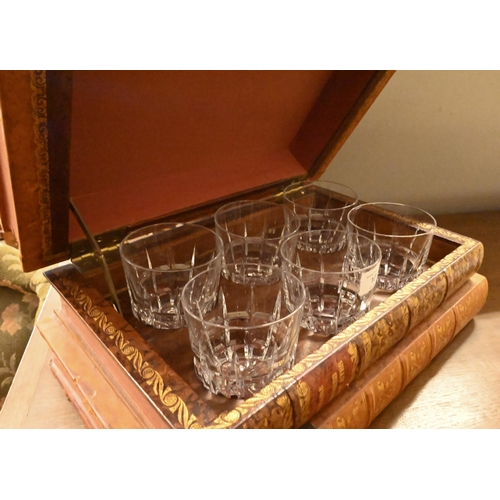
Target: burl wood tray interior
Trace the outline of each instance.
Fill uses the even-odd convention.
[[[246,400],[230,399],[212,394],[204,388],[195,375],[187,328],[171,331],[157,330],[138,321],[132,314],[122,266],[117,260],[110,268],[121,305],[123,316],[118,313],[107,299],[105,282],[99,269],[85,274],[85,278],[72,264],[46,272],[47,277],[64,299],[65,305],[73,310],[86,325],[88,331],[81,334],[94,336],[111,355],[114,363],[128,374],[144,393],[144,404],[152,407],[162,415],[172,428],[206,427],[227,428],[283,428],[300,427],[347,387],[357,377],[426,317],[478,270],[483,257],[483,247],[480,242],[437,227],[425,272],[401,290],[391,295],[377,294],[371,311],[335,337],[328,339],[301,332],[295,366],[266,387],[258,394]],[[203,221],[207,226],[211,224],[212,218]]]

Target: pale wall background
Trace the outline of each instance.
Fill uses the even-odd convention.
[[[437,214],[500,209],[500,71],[397,71],[394,75],[323,175],[324,179],[346,184],[355,190],[361,199],[368,201],[394,201],[412,204]]]

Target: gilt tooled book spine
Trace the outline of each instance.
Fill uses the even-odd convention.
[[[339,397],[332,401],[308,422],[315,428],[367,428],[370,424],[406,387],[482,308],[486,300],[488,289],[488,282],[483,276],[476,274],[426,319],[416,327],[390,351],[368,369]]]
[[[322,346],[320,350],[298,363],[290,372],[297,374],[295,384],[288,384],[287,393],[291,400],[291,406],[294,410],[294,427],[301,427],[319,412],[331,401],[339,397],[358,379],[386,353],[390,352],[423,322],[433,311],[446,309],[452,301],[457,299],[457,293],[479,268],[483,258],[484,249],[481,243],[463,237],[462,246],[443,259],[405,287],[388,298],[379,306]],[[372,315],[376,315],[381,307],[384,311],[383,316],[376,321],[372,321]],[[471,319],[472,315],[467,317],[466,322]],[[449,234],[446,230],[442,230],[445,235]],[[453,237],[460,239],[460,234]]]
[[[416,327],[388,353],[371,366],[356,380],[348,384],[353,377],[352,371],[356,365],[356,349],[345,348],[350,359],[345,363],[341,360],[334,363],[325,362],[321,369],[308,370],[308,366],[302,365],[305,373],[297,366],[256,396],[239,405],[237,409],[220,415],[209,427],[228,427],[237,426],[245,428],[294,427],[296,422],[307,422],[307,417],[312,414],[308,424],[318,428],[367,428],[375,417],[407,386],[477,313],[485,302],[488,288],[486,279],[479,275],[475,275],[423,322]],[[88,427],[111,427],[126,428],[147,426],[127,407],[106,378],[95,366],[91,359],[85,359],[85,353],[77,343],[66,340],[60,345],[55,345],[57,338],[50,338],[50,329],[41,326],[43,336],[52,342],[54,350],[65,360],[55,359],[52,368]],[[309,387],[317,376],[326,380],[329,384],[320,384],[316,398],[312,397]],[[332,396],[332,401],[314,416],[315,409],[325,403],[320,399]],[[78,366],[86,361],[92,368]],[[116,403],[122,408],[117,411]],[[243,425],[237,425],[243,420]]]
[[[434,310],[440,310],[448,291],[447,268],[430,278],[423,275],[406,287],[401,293],[397,292],[383,301],[380,305],[297,363],[287,372],[273,381],[265,390],[265,394],[260,394],[248,400],[230,414],[231,420],[225,415],[215,421],[212,426],[231,426],[249,428],[274,427],[300,427],[305,424],[333,400],[341,396],[363,373],[400,342]],[[383,308],[385,314],[380,319],[378,309]],[[261,404],[265,396],[268,404]],[[410,288],[412,293],[403,298]],[[252,411],[246,412],[247,407]]]

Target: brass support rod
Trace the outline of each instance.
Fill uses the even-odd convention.
[[[104,272],[104,276],[110,293],[115,306],[118,312],[122,314],[121,306],[118,297],[105,257],[98,244],[72,200],[70,198],[70,208],[80,226],[89,242],[96,257],[100,262]]]

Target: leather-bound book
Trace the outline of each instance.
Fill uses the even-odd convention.
[[[488,282],[482,275],[476,274],[430,315],[411,330],[406,336],[368,368],[353,382],[305,424],[306,427],[323,428],[366,428],[381,411],[403,391],[406,387],[482,308],[488,294]],[[129,376],[121,380],[114,380],[113,376],[120,378],[120,370],[110,374],[106,365],[99,362],[99,358],[92,355],[92,350],[85,348],[77,336],[71,335],[71,328],[62,324],[71,318],[51,315],[38,323],[39,330],[56,354],[51,365],[56,376],[61,383],[67,395],[73,402],[88,427],[99,428],[172,428],[160,412],[153,411],[155,404],[146,404],[140,391],[134,393],[132,380]],[[292,400],[302,396],[292,382],[288,387],[284,386],[281,396]],[[266,402],[265,407],[275,408],[276,412],[283,409],[277,396],[271,403]],[[192,427],[197,427],[199,423],[194,421]],[[129,386],[121,383],[128,380]],[[260,413],[257,409],[254,418]],[[296,391],[289,395],[287,391]]]
[[[311,419],[308,425],[317,428],[345,428],[356,429],[367,428],[371,423],[407,386],[431,361],[442,349],[452,341],[460,330],[478,313],[485,303],[488,291],[488,282],[484,276],[476,274],[454,294],[444,301],[442,305],[412,330],[388,352],[370,367],[337,398],[333,400]]]
[[[129,232],[156,222],[196,222],[212,228],[214,211],[232,201],[260,199],[282,203],[284,188],[301,179],[319,179],[392,76],[393,70],[259,71],[0,71],[0,95],[2,114],[0,141],[5,152],[0,181],[7,195],[0,209],[6,240],[20,249],[24,270],[39,269],[56,262],[65,264],[44,273],[61,300],[58,310],[44,310],[41,320],[55,321],[55,328],[40,324],[54,354],[54,367],[81,409],[92,409],[89,425],[188,428],[300,428],[351,387],[353,383],[434,312],[480,269],[484,250],[481,242],[439,227],[435,231],[424,273],[384,300],[334,338],[314,339],[302,332],[295,365],[248,400],[230,400],[207,392],[195,375],[186,327],[171,335],[139,322],[132,313],[118,245]],[[379,212],[380,221],[389,214]]]

